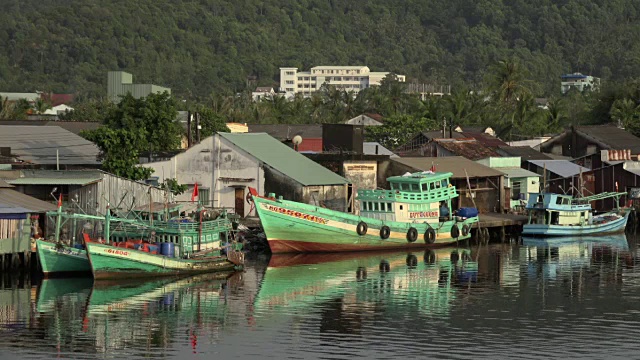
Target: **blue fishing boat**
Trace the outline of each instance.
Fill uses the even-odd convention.
[[[612,211],[595,215],[590,202],[614,197],[617,205],[620,197],[627,194],[619,192],[608,192],[585,197],[575,198],[571,195],[550,193],[534,193],[530,195],[526,208],[528,213],[528,223],[523,226],[523,235],[538,236],[578,236],[612,234],[624,232],[631,209],[618,207]]]

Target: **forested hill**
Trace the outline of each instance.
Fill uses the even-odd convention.
[[[0,91],[32,91],[79,92],[88,96],[103,96],[106,91],[106,71],[120,69],[133,73],[135,82],[150,82],[170,87],[179,96],[206,96],[213,91],[237,91],[247,89],[247,76],[257,76],[257,85],[276,85],[280,66],[295,66],[305,69],[318,65],[367,65],[374,71],[392,71],[407,75],[408,80],[473,87],[481,84],[488,66],[498,59],[514,55],[523,60],[530,72],[530,77],[543,85],[540,96],[559,92],[559,74],[579,71],[615,81],[638,76],[640,70],[640,2],[633,0],[270,0],[147,0],[125,1],[101,0],[22,0],[5,2],[0,13]]]

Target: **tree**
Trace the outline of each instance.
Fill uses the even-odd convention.
[[[225,122],[224,117],[220,114],[213,111],[213,109],[202,106],[196,109],[200,117],[200,124],[201,128],[200,132],[201,138],[205,138],[210,136],[218,132],[228,132],[230,131]],[[196,126],[195,125],[192,121],[192,126]]]
[[[416,118],[408,115],[393,115],[385,117],[384,124],[380,126],[371,126],[367,128],[366,136],[369,141],[375,141],[387,148],[393,149],[406,142],[418,132],[437,128],[436,122],[431,119],[420,117]]]
[[[174,195],[179,195],[187,191],[188,187],[187,185],[183,184],[179,184],[177,180],[174,178],[166,178],[159,186],[160,188],[164,190],[169,191]]]
[[[114,103],[106,99],[95,99],[91,100],[87,100],[72,105],[74,109],[58,116],[62,120],[71,121],[94,122],[104,123],[107,118],[116,106]]]
[[[51,104],[47,101],[45,99],[39,98],[34,102],[33,107],[34,111],[38,114],[42,114],[47,110],[51,108]]]
[[[95,130],[82,131],[80,135],[97,145],[100,149],[99,160],[102,160],[102,168],[107,171],[119,176],[134,180],[143,180],[148,178],[153,173],[153,169],[139,166],[139,153],[138,144],[143,142],[145,134],[144,130],[135,128],[129,129],[114,129],[108,126],[103,126]]]

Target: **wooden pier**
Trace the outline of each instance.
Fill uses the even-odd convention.
[[[493,240],[504,242],[509,237],[514,237],[520,235],[522,230],[522,226],[526,223],[528,217],[523,215],[496,213],[483,213],[479,215],[479,222],[475,224],[472,230],[472,239],[482,242],[486,242]]]

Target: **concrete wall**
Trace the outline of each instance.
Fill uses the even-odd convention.
[[[159,177],[158,181],[162,182],[166,178],[176,178],[178,183],[190,185],[188,191],[176,197],[176,201],[190,202],[193,186],[197,181],[201,196],[208,188],[209,196],[206,200],[201,197],[200,201],[205,201],[215,208],[224,208],[235,213],[235,187],[244,188],[244,194],[248,193],[248,187],[255,187],[260,194],[265,194],[264,181],[264,171],[256,159],[219,136],[215,135],[206,139],[184,152],[177,155],[170,160],[145,164],[155,170],[153,175]],[[245,203],[243,216],[249,215],[250,205]]]

